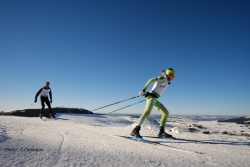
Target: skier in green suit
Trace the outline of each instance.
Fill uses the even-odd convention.
[[[167,109],[158,101],[158,99],[161,95],[167,88],[175,77],[175,73],[174,69],[170,68],[169,67],[166,71],[162,69],[163,76],[160,76],[155,78],[149,79],[143,89],[139,92],[139,96],[145,96],[146,98],[146,105],[144,111],[144,112],[139,119],[136,126],[131,133],[131,136],[133,136],[137,138],[142,138],[139,132],[141,128],[141,126],[145,119],[149,116],[154,106],[162,115],[160,122],[160,125],[158,137],[161,138],[170,138],[173,136],[169,134],[168,134],[164,131],[164,127],[166,123],[169,113]],[[152,83],[155,82],[154,86],[150,92],[146,92],[146,90],[151,83]]]

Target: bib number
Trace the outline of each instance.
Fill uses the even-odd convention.
[[[47,97],[48,97],[48,94],[47,93],[43,93],[42,96]]]

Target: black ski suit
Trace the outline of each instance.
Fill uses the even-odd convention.
[[[50,87],[49,86],[47,90],[46,87],[42,87],[37,93],[35,97],[35,103],[37,100],[37,98],[40,93],[40,97],[41,105],[42,106],[40,114],[43,114],[43,111],[45,106],[44,102],[45,102],[49,109],[49,112],[52,113],[51,107],[50,103],[52,103],[52,92]],[[48,96],[50,97],[50,102],[48,97]]]

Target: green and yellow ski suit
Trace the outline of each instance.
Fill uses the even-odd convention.
[[[151,83],[155,82],[155,83],[152,89],[148,94],[146,98],[146,105],[144,111],[144,112],[139,119],[137,123],[140,127],[141,126],[145,119],[149,116],[151,112],[153,107],[161,113],[162,115],[160,122],[160,126],[164,126],[166,123],[169,113],[167,109],[158,101],[158,99],[165,90],[167,89],[168,85],[170,85],[170,80],[166,77],[162,76],[158,76],[160,77],[153,78],[149,80],[148,81],[145,86],[144,85],[143,91],[146,92],[146,90]]]

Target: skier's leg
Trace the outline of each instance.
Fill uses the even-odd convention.
[[[160,122],[159,132],[158,137],[169,138],[174,137],[171,135],[166,133],[164,129],[169,113],[167,109],[158,101],[157,101],[154,106],[158,111],[162,113],[162,116]]]
[[[150,96],[149,95],[146,99],[146,105],[144,111],[144,112],[139,119],[137,123],[137,125],[133,130],[131,133],[131,135],[137,138],[142,138],[139,132],[141,128],[141,126],[144,121],[150,114],[155,102],[157,101],[157,99]]]
[[[43,111],[45,106],[44,102],[45,102],[43,97],[41,95],[40,99],[42,108],[41,107],[40,114],[43,114]]]
[[[50,103],[48,98],[46,98],[45,103],[46,101],[46,105],[47,105],[49,109],[49,113],[50,117],[54,117],[53,116]]]
[[[41,105],[42,107],[40,111],[39,117],[42,119],[43,115],[43,111],[45,106],[44,101],[44,99],[41,95],[40,99]]]
[[[167,109],[166,109],[164,105],[163,105],[158,101],[157,101],[154,106],[154,108],[160,112],[161,112],[162,116],[160,122],[160,126],[165,126],[169,113]]]
[[[149,116],[151,112],[153,107],[157,101],[157,98],[156,98],[149,96],[146,98],[146,105],[144,109],[144,112],[139,119],[137,123],[140,127],[141,126],[145,119]]]

